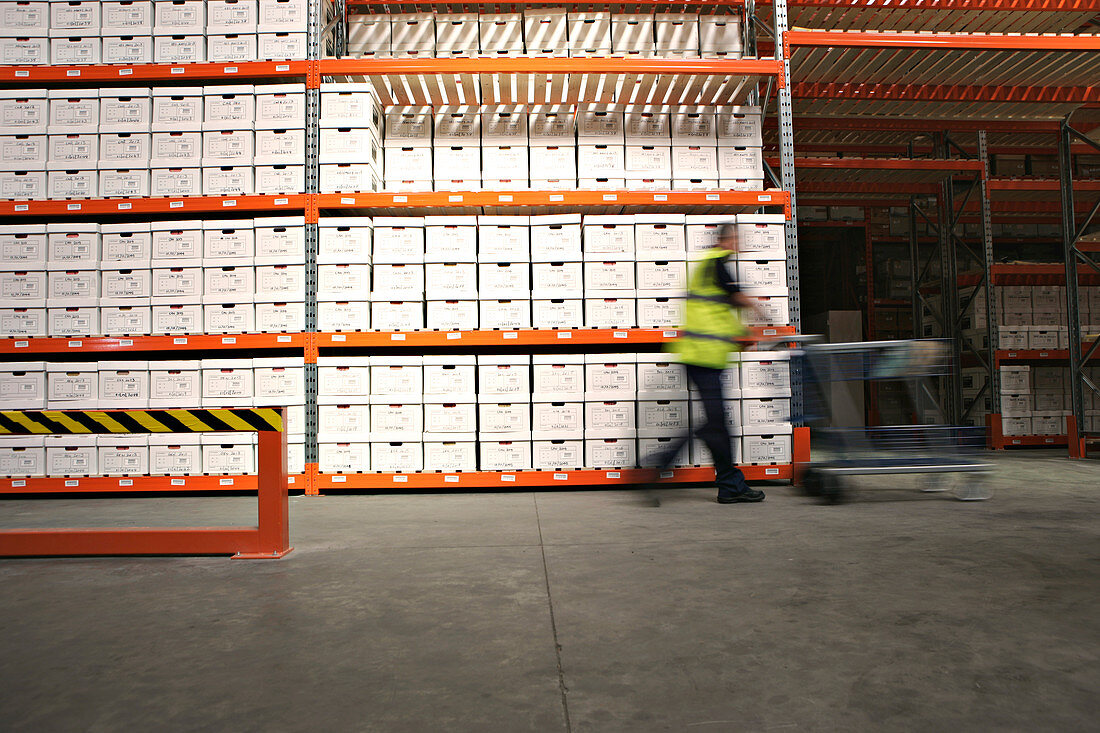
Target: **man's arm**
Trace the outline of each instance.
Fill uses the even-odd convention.
[[[716,263],[716,273],[720,286],[728,293],[731,305],[740,309],[751,308],[763,319],[765,313],[757,301],[744,293],[740,288],[735,278],[732,274],[728,258],[721,258]]]

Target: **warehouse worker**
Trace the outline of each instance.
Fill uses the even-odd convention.
[[[728,365],[730,354],[739,349],[737,339],[748,332],[741,319],[740,310],[748,308],[759,310],[759,305],[741,291],[734,276],[735,264],[729,257],[739,249],[736,223],[728,222],[721,226],[716,245],[694,264],[689,277],[684,323],[676,340],[668,349],[678,354],[686,369],[688,378],[698,391],[704,407],[706,423],[694,432],[707,446],[713,458],[718,489],[717,502],[724,504],[763,501],[765,493],[749,487],[741,470],[734,464],[730,437],[724,406],[724,397],[720,377]],[[658,463],[659,469],[667,469],[692,435],[685,435],[671,446]]]

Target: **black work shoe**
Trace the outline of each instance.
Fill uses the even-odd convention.
[[[765,500],[765,492],[758,490],[749,488],[739,493],[726,495],[719,494],[716,501],[721,504],[744,503],[753,503]]]

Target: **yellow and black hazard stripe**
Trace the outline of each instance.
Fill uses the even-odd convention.
[[[225,432],[282,432],[284,427],[282,418],[277,410],[269,408],[244,408],[240,409],[190,409],[162,410],[0,411],[0,434],[90,434]]]

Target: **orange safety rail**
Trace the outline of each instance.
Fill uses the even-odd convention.
[[[28,411],[0,411],[0,435],[171,433],[188,432],[254,432],[258,433],[256,490],[258,495],[258,521],[256,526],[39,529],[0,529],[0,556],[148,555],[193,555],[222,554],[244,559],[277,559],[290,552],[287,453],[283,408],[219,409],[213,410]],[[106,487],[124,479],[103,478],[89,479]]]
[[[378,331],[317,333],[317,346],[321,348],[370,347],[491,346],[603,345],[636,344],[660,344],[676,339],[677,329],[648,329],[624,328],[620,329],[537,329],[446,331]],[[793,327],[754,328],[754,336],[746,340],[792,335],[796,332]]]
[[[251,211],[284,211],[306,209],[309,196],[305,194],[287,194],[282,195],[199,196],[189,197],[149,197],[115,198],[10,200],[0,201],[0,216],[51,216],[97,214],[176,214]]]
[[[173,350],[183,348],[209,350],[248,349],[302,349],[306,343],[306,333],[249,333],[248,334],[176,335],[120,337],[28,338],[0,338],[0,354],[57,353],[68,353],[73,354],[107,352],[113,353],[128,352]]]
[[[792,46],[816,46],[827,47],[939,49],[1046,51],[1100,51],[1100,36],[1089,34],[1006,34],[984,33],[947,33],[880,31],[788,30],[786,34],[786,42]]]
[[[278,78],[306,76],[311,62],[301,60],[297,61],[249,61],[234,63],[200,63],[115,65],[105,64],[63,66],[59,65],[24,66],[0,65],[0,83],[14,83],[80,82],[87,81],[129,83],[159,81],[182,81],[227,82],[235,79]]]
[[[0,494],[61,494],[84,493],[224,492],[255,491],[258,486],[256,475],[200,475],[178,476],[142,476],[45,477],[11,478],[0,479]],[[288,474],[288,489],[308,491],[308,473]]]

